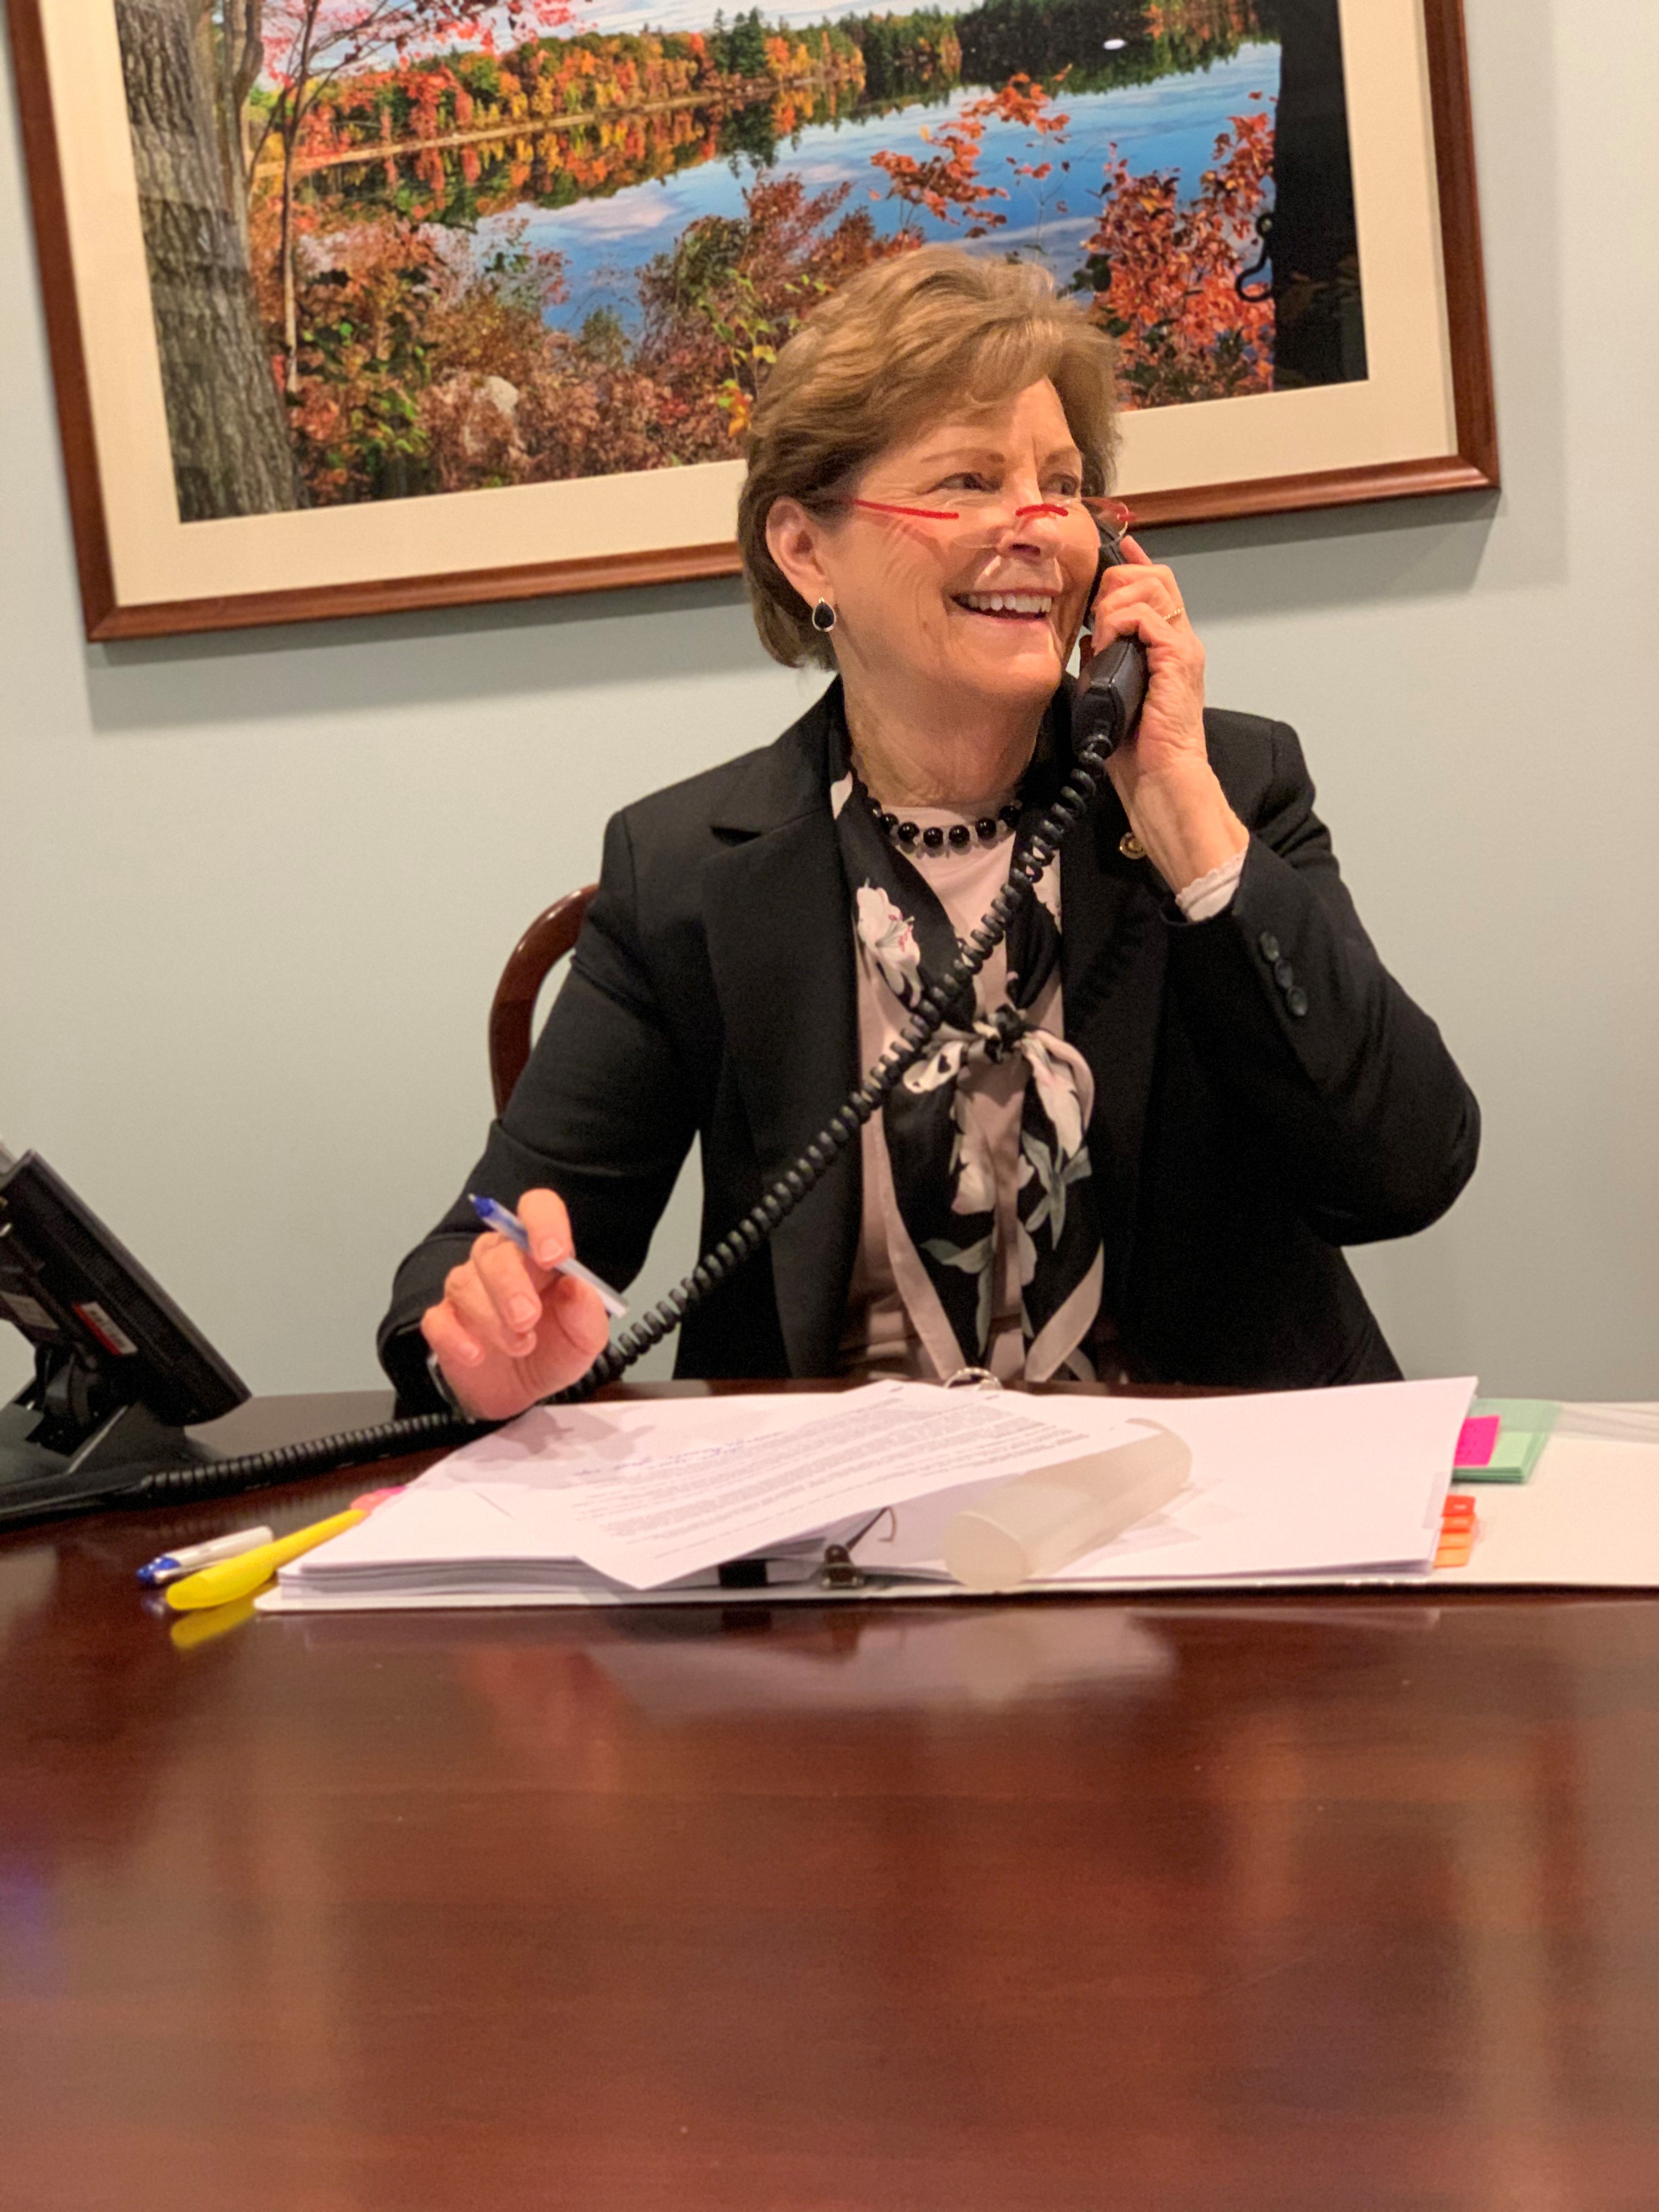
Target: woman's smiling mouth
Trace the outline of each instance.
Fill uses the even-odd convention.
[[[1057,594],[1005,592],[969,592],[953,595],[955,605],[968,612],[1005,619],[1030,620],[1046,619],[1053,610]]]

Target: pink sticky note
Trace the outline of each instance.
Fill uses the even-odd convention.
[[[1490,1415],[1468,1419],[1462,1425],[1455,1456],[1455,1466],[1458,1468],[1483,1468],[1489,1465],[1499,1433],[1501,1423],[1499,1415]]]

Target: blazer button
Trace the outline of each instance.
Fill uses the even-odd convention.
[[[1260,936],[1258,941],[1259,950],[1265,962],[1270,964],[1276,963],[1280,956],[1280,943],[1273,933],[1264,931]]]
[[[1309,1000],[1305,991],[1299,987],[1291,987],[1285,994],[1286,1003],[1289,1012],[1294,1018],[1300,1018],[1305,1017],[1309,1010]]]
[[[1295,981],[1293,967],[1287,960],[1280,959],[1276,963],[1273,970],[1274,979],[1280,990],[1288,992]]]

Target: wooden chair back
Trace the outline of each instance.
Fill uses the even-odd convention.
[[[592,884],[551,903],[526,929],[507,962],[493,1000],[489,1023],[489,1055],[495,1112],[499,1117],[529,1059],[534,1015],[540,991],[554,965],[571,951],[598,887]]]

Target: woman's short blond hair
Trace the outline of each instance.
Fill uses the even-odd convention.
[[[760,392],[750,426],[747,476],[739,503],[738,540],[757,625],[768,652],[787,665],[836,665],[828,641],[811,628],[806,605],[773,560],[765,535],[773,503],[788,496],[813,514],[830,514],[850,483],[884,449],[919,434],[946,409],[994,405],[1045,377],[1054,383],[1085,464],[1085,493],[1103,495],[1110,483],[1115,443],[1112,345],[1081,302],[1057,296],[1049,273],[1033,264],[986,258],[946,245],[909,251],[866,269],[842,286],[782,348]]]

